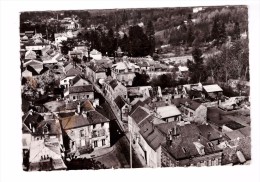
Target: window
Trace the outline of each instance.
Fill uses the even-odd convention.
[[[105,139],[102,139],[102,146],[107,145],[105,143]]]
[[[101,123],[101,127],[105,126],[104,125],[104,123]]]
[[[97,147],[98,147],[98,145],[97,141],[94,141],[94,148]]]
[[[77,99],[76,98],[76,96],[73,96],[73,100]]]
[[[190,112],[190,117],[194,116],[193,115],[193,112]]]
[[[97,128],[96,127],[96,124],[93,124],[93,129]]]
[[[89,95],[87,95],[87,98],[89,98]]]
[[[68,80],[64,80],[64,83],[68,82],[66,81]]]
[[[92,134],[92,138],[97,137],[98,137],[97,132],[98,131],[93,131]]]
[[[83,137],[84,137],[84,130],[80,130],[80,136]]]

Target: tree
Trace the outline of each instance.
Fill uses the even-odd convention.
[[[148,37],[150,53],[150,57],[151,55],[152,57],[155,50],[155,40],[154,36],[155,34],[154,27],[152,21],[149,21],[147,25],[146,32],[147,37]]]
[[[195,47],[194,49],[193,47],[192,55],[194,62],[188,60],[187,65],[189,69],[190,73],[190,81],[193,83],[202,82],[206,80],[207,76],[205,70],[205,68],[202,55],[203,55],[201,50],[199,48]]]
[[[227,37],[226,29],[225,24],[222,20],[220,23],[220,24],[218,32],[219,32],[218,40],[218,44],[220,45],[224,43],[226,41]]]
[[[141,73],[136,72],[135,75],[134,79],[133,80],[132,86],[144,86],[148,85],[148,82],[150,78],[149,75],[148,75],[145,73],[139,74]]]
[[[81,62],[81,58],[80,60],[77,56],[73,56],[72,58],[73,64],[74,62],[74,67],[76,67],[76,64],[80,64]]]
[[[232,38],[233,40],[237,40],[240,39],[240,26],[238,22],[236,22],[234,28]]]
[[[218,40],[219,36],[219,31],[218,18],[214,17],[216,18],[214,19],[211,31],[211,39],[214,40]]]

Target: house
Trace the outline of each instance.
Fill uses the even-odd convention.
[[[98,51],[94,49],[90,52],[90,57],[91,57],[96,60],[101,60],[102,59],[102,55],[101,52]]]
[[[25,52],[25,60],[32,60],[36,59],[36,52],[32,50],[29,50]]]
[[[66,170],[67,168],[63,160],[64,155],[61,151],[61,147],[59,142],[57,138],[51,138],[47,139],[44,139],[32,141],[30,148],[29,161],[29,171],[41,171],[60,170]]]
[[[220,86],[216,84],[211,84],[213,85],[204,85],[202,86],[203,90],[204,94],[205,92],[205,97],[210,99],[211,100],[217,100],[223,95],[223,91],[221,87]]]
[[[89,79],[90,80],[93,82],[97,82],[100,79],[105,79],[107,78],[106,69],[104,65],[92,64],[90,64],[90,65],[86,67],[86,75]]]
[[[178,79],[183,79],[188,78],[189,70],[190,69],[186,66],[180,66],[178,67],[178,71],[179,75],[178,73]]]
[[[77,75],[77,76],[70,80],[69,79],[70,85],[71,86],[79,86],[90,85],[90,83],[84,78],[83,78],[79,75]]]
[[[64,86],[64,88],[68,89],[70,85],[70,81],[74,78],[79,75],[81,75],[81,71],[77,68],[72,67],[74,66],[71,67],[69,66],[70,64],[66,66],[65,69],[65,74],[60,80],[60,86]],[[66,68],[70,68],[67,70],[66,72]]]
[[[70,60],[73,60],[73,58],[77,58],[81,60],[82,60],[83,56],[83,52],[79,50],[72,50],[74,51],[69,51],[68,53]]]
[[[180,102],[180,110],[181,110],[183,115],[183,119],[192,122],[200,123],[201,124],[206,123],[207,119],[207,107],[202,104],[187,98],[188,99],[181,99]]]
[[[114,101],[116,110],[118,114],[119,114],[121,119],[123,122],[127,122],[128,120],[128,114],[130,110],[130,106],[119,94],[115,99]]]
[[[138,106],[138,107],[129,113],[128,118],[128,128],[131,136],[132,136],[134,143],[136,142],[137,143],[139,142],[140,134],[139,132],[141,127],[146,124],[146,123],[151,121],[154,119],[154,115],[151,111],[144,107],[140,106]]]
[[[50,138],[57,138],[61,145],[62,144],[63,144],[61,129],[60,124],[58,120],[54,118],[50,119],[44,119],[44,117],[38,113],[31,110],[24,115],[23,120],[23,127],[27,129],[31,135],[32,141],[35,140],[39,140],[45,138],[43,139]]]
[[[151,168],[161,167],[161,145],[166,138],[152,122],[148,122],[140,129],[140,133],[139,137],[140,137],[138,144],[139,148],[139,152],[144,159],[147,167],[153,167]]]
[[[150,86],[140,86],[138,87],[127,87],[128,98],[131,100],[133,100],[135,98],[143,98],[145,99],[151,97],[150,92],[152,91],[152,87]]]
[[[90,152],[93,150],[97,150],[103,148],[110,147],[110,139],[109,122],[110,120],[95,110],[95,108],[88,101],[87,105],[90,106],[84,111],[80,114],[74,115],[70,117],[62,118],[61,123],[64,134],[64,139],[68,142],[64,145],[68,155],[78,155],[83,153]]]
[[[222,155],[222,150],[216,145],[205,138],[200,136],[198,128],[195,124],[187,124],[183,126],[177,125],[170,130],[166,141],[162,145],[162,152],[161,157],[162,167],[176,167],[180,166],[184,167],[191,166],[216,166],[221,165]]]
[[[123,61],[115,64],[113,64],[111,70],[112,72],[111,77],[112,75],[113,79],[116,79],[126,85],[127,85],[131,86],[134,78],[135,76],[135,72],[139,72],[140,71],[140,67],[128,61],[126,57],[123,57]]]
[[[85,85],[81,86],[73,86],[69,87],[68,92],[63,95],[66,96],[68,95],[70,101],[83,100],[87,99],[92,100],[94,100],[94,90],[92,85]]]
[[[155,108],[155,110],[156,116],[163,120],[167,122],[180,121],[181,119],[181,113],[178,108],[174,105],[167,105],[169,106],[164,106]]]
[[[128,99],[127,94],[127,88],[118,81],[114,79],[115,80],[108,79],[104,82],[103,87],[104,93],[107,98],[111,100],[114,100],[118,95],[122,96],[122,98],[126,100]]]
[[[33,72],[32,74],[35,75],[35,74],[37,75],[41,74],[44,69],[43,62],[42,62],[38,60],[30,60],[25,62],[24,61],[23,67],[27,68],[27,70]]]

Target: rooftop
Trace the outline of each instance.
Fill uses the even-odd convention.
[[[147,112],[147,109],[143,108],[145,107],[138,106],[136,110],[130,115],[137,124],[138,124],[143,120],[150,114],[148,110]]]
[[[223,91],[219,85],[215,84],[211,85],[204,85],[203,87],[205,91],[209,93],[214,92],[218,92]]]
[[[181,115],[181,113],[177,107],[173,105],[169,105],[169,106],[158,107],[157,109],[157,113],[162,117],[160,118],[167,118],[175,116]]]
[[[89,111],[85,114],[81,115],[75,115],[70,117],[64,118],[61,119],[61,124],[63,129],[66,130],[70,129],[75,128],[83,127],[91,125],[96,124],[102,123],[109,122],[109,119],[108,119],[104,116],[98,112],[94,110],[95,111]]]
[[[89,92],[93,92],[94,90],[92,85],[85,85],[83,86],[73,86],[69,87],[69,93],[71,94],[72,93],[76,93]]]
[[[122,110],[122,108],[126,103],[126,102],[119,94],[115,99],[114,101],[120,110],[121,108]]]
[[[182,99],[181,101],[180,99],[180,104],[184,105],[184,106],[189,108],[195,111],[201,104],[202,103],[199,103],[190,99]]]

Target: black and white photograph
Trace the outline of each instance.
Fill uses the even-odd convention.
[[[15,132],[9,127],[5,127],[6,133],[15,135],[17,145],[15,151],[21,161],[16,161],[25,175],[42,173],[46,174],[59,172],[70,173],[77,171],[109,171],[113,173],[122,169],[132,170],[132,176],[136,170],[146,169],[174,171],[179,169],[204,171],[212,169],[218,174],[218,169],[248,168],[254,164],[257,159],[252,153],[252,131],[255,122],[259,122],[252,110],[258,110],[254,103],[256,92],[251,90],[257,83],[252,83],[253,73],[252,61],[260,61],[253,58],[250,44],[253,39],[249,25],[250,10],[251,4],[225,4],[207,5],[206,3],[175,6],[151,6],[147,3],[139,7],[125,6],[121,7],[113,6],[96,6],[92,8],[81,1],[82,6],[75,8],[48,7],[17,11],[18,26],[13,27],[15,34],[11,35],[16,42],[18,51],[9,46],[9,54],[16,52],[16,57],[4,61],[11,62],[17,68],[4,67],[8,74],[16,74],[16,93],[9,89],[10,96],[3,96],[11,102],[16,99],[21,101],[12,104],[17,110],[4,106],[10,115],[17,115],[17,122],[3,117],[2,121],[15,124],[20,131]],[[9,79],[6,73],[1,75],[1,79]],[[1,139],[8,140],[8,136],[3,134]]]

